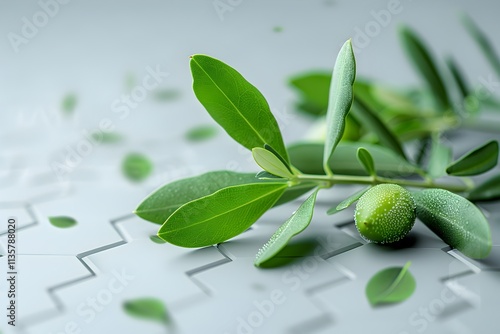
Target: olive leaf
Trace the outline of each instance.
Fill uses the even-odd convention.
[[[481,50],[493,68],[496,72],[499,77],[500,75],[500,59],[488,38],[475,23],[470,16],[463,12],[462,17],[462,21],[466,29],[470,34],[479,46]]]
[[[126,313],[130,315],[138,318],[142,318],[148,320],[159,322],[166,325],[170,324],[171,320],[169,316],[166,308],[164,304],[161,300],[154,298],[138,298],[140,299],[128,300],[123,303],[123,308]]]
[[[287,188],[287,184],[268,182],[233,186],[222,189],[212,194],[187,203],[180,207],[167,219],[158,232],[158,236],[169,243],[184,247],[203,247],[220,243],[242,233],[249,227],[264,213],[273,206]]]
[[[365,293],[371,305],[374,306],[381,304],[394,303],[401,302],[409,298],[415,290],[416,286],[416,282],[412,274],[408,270],[412,262],[408,262],[402,267],[393,267],[382,270],[375,274],[369,281],[366,287]]]
[[[452,57],[448,57],[445,61],[448,68],[460,92],[462,98],[464,99],[468,97],[470,95],[471,91],[467,84],[463,74],[458,65]]]
[[[496,166],[498,159],[499,146],[497,141],[493,140],[467,153],[462,157],[447,167],[446,171],[449,175],[460,176],[466,176],[477,175],[485,172]]]
[[[368,150],[372,156],[377,167],[377,173],[381,175],[391,176],[392,175],[401,175],[406,176],[416,174],[423,173],[420,168],[405,160],[391,150],[381,146],[365,143],[357,143],[344,141],[338,145],[330,160],[330,168],[335,174],[356,175],[367,175],[365,169],[359,163],[357,156],[357,150],[361,146]],[[291,163],[302,172],[308,174],[323,174],[323,169],[322,164],[323,144],[307,142],[293,144],[288,147]]]
[[[360,199],[360,197],[368,191],[371,187],[368,187],[358,191],[346,199],[342,201],[338,204],[329,209],[327,212],[328,215],[332,215],[343,210],[347,208],[355,202]]]
[[[357,156],[358,160],[362,165],[370,176],[375,176],[376,174],[374,162],[373,158],[368,150],[363,147],[359,147],[357,151]]]
[[[382,145],[392,150],[399,155],[405,159],[406,157],[403,149],[398,139],[392,131],[385,124],[377,115],[374,110],[373,110],[359,98],[355,98],[353,102],[352,114],[356,120],[369,130],[373,132],[377,136],[380,141]]]
[[[50,223],[54,226],[60,228],[67,228],[75,226],[77,222],[74,218],[66,216],[51,216],[53,217],[48,217]]]
[[[417,217],[446,243],[462,252],[465,255],[472,258],[486,258],[491,250],[492,244],[490,230],[488,222],[480,210],[471,202],[459,195],[443,189],[427,189],[413,194],[417,207]]]
[[[298,109],[313,116],[318,116],[325,115],[328,107],[328,99],[330,83],[332,77],[331,73],[323,72],[311,72],[302,74],[292,77],[289,81],[290,85],[300,92],[302,100],[298,105]]]
[[[252,154],[255,161],[260,167],[271,174],[288,179],[293,178],[294,175],[290,172],[289,168],[274,154],[270,151],[263,148],[256,147],[252,149]]]
[[[431,145],[430,156],[428,164],[428,174],[433,178],[437,178],[442,176],[446,174],[446,169],[451,161],[452,156],[452,152],[451,148],[443,144],[438,138],[434,138]]]
[[[143,181],[145,179],[150,175],[153,169],[153,164],[145,155],[137,153],[132,153],[127,155],[124,159],[122,163],[122,170],[125,176],[132,181],[137,182]]]
[[[263,95],[240,74],[236,70],[220,61],[205,55],[192,55],[190,65],[193,78],[193,89],[196,96],[214,120],[223,127],[226,132],[235,140],[250,150],[255,147],[262,147],[267,143],[273,148],[288,162],[288,154],[285,148],[279,127]]]
[[[229,171],[213,171],[197,176],[183,179],[169,183],[157,189],[142,201],[134,212],[135,214],[144,219],[157,224],[163,224],[170,215],[181,206],[191,201],[211,194],[223,188],[236,185],[249,184],[259,182],[254,173],[240,173]]]
[[[293,173],[293,166],[290,166],[289,162],[282,157],[276,150],[269,145],[265,143],[264,148],[272,153],[281,161],[283,165],[285,165],[289,172],[292,173]]]
[[[300,206],[286,222],[275,232],[267,243],[258,251],[254,264],[258,266],[272,258],[286,246],[292,237],[302,232],[309,225],[313,215],[315,203],[318,191],[317,188]]]
[[[337,57],[334,68],[330,87],[329,98],[326,122],[327,122],[327,128],[326,139],[324,147],[323,162],[323,169],[328,175],[330,171],[329,161],[335,149],[343,135],[345,127],[345,120],[351,108],[353,97],[353,88],[356,72],[356,68],[355,59],[352,47],[351,40],[347,40],[343,45]]]
[[[449,108],[451,105],[446,87],[439,71],[427,48],[422,41],[416,34],[415,32],[408,27],[404,26],[400,28],[400,35],[403,46],[408,56],[419,71],[441,108],[445,110]]]
[[[491,200],[500,199],[500,175],[495,175],[477,186],[468,194],[468,199],[472,201],[484,201]]]

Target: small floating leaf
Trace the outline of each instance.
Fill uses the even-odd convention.
[[[159,89],[153,93],[154,98],[158,101],[162,101],[162,102],[175,100],[176,99],[180,96],[180,94],[177,90],[171,89]]]
[[[414,277],[408,270],[408,269],[412,262],[407,262],[404,267],[398,267],[388,268],[378,272],[371,278],[366,287],[366,295],[371,305],[374,306],[381,304],[394,303],[401,302],[409,298],[415,290],[416,284]]]
[[[75,226],[77,222],[74,218],[67,216],[53,216],[48,218],[51,224],[56,227],[61,228],[67,228]]]
[[[449,175],[462,176],[466,176],[477,175],[485,172],[496,166],[498,159],[499,146],[497,141],[493,140],[469,152],[449,166],[446,171]]]
[[[217,130],[214,126],[208,125],[201,125],[203,126],[199,126],[192,128],[186,132],[185,136],[187,140],[194,142],[204,141],[212,138],[217,135]]]
[[[417,207],[417,217],[446,243],[462,252],[465,255],[472,258],[486,258],[490,252],[492,245],[491,235],[488,222],[480,210],[472,203],[463,197],[443,189],[427,189],[413,194]]]
[[[75,94],[71,93],[70,93],[63,97],[61,107],[63,112],[67,115],[69,115],[73,113],[76,107],[77,103],[77,99]]]
[[[136,182],[142,181],[148,177],[151,173],[153,168],[152,162],[145,156],[141,154],[137,153],[132,153],[127,155],[123,161],[122,166],[122,170],[125,176],[129,179]]]
[[[309,224],[312,218],[317,194],[318,190],[315,190],[295,212],[273,235],[270,239],[259,251],[254,262],[255,266],[259,266],[273,257],[287,245],[291,238],[304,230]]]
[[[123,305],[124,311],[128,314],[135,317],[159,322],[163,324],[169,324],[171,321],[166,308],[164,304],[161,300],[154,298],[141,298],[139,299],[129,300],[124,302]]]
[[[105,132],[97,131],[93,133],[92,132],[92,137],[96,142],[101,143],[108,144],[115,143],[119,142],[123,140],[123,136],[121,134],[114,132]]]

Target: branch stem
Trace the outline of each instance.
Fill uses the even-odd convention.
[[[337,174],[333,175],[316,175],[302,174],[297,176],[298,181],[310,181],[321,183],[324,187],[329,188],[336,184],[367,184],[374,185],[386,183],[398,184],[404,186],[420,188],[441,188],[456,193],[467,192],[473,187],[469,184],[460,185],[437,183],[430,179],[420,181],[416,180],[397,179],[387,178],[379,176],[361,176],[341,175]]]

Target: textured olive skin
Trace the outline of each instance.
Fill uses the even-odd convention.
[[[413,227],[416,217],[416,205],[412,195],[405,189],[399,185],[391,184],[380,184],[368,190],[359,200],[357,204],[354,217],[357,228],[362,237],[368,241],[379,243],[390,243],[398,241],[407,235]]]

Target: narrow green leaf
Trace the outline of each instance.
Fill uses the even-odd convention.
[[[473,258],[486,258],[490,252],[492,244],[490,231],[488,222],[482,213],[475,205],[464,198],[458,195],[443,189],[429,189],[413,193],[417,208],[417,217],[444,241],[449,245],[457,249],[467,256]]]
[[[357,156],[358,160],[362,165],[370,176],[375,176],[376,174],[374,162],[373,158],[368,150],[363,147],[359,147],[357,151]]]
[[[497,141],[493,140],[469,152],[446,168],[446,171],[449,175],[462,176],[478,175],[487,171],[496,166],[498,159],[499,146]]]
[[[450,164],[452,156],[452,152],[451,148],[443,144],[438,138],[434,138],[431,145],[430,156],[428,164],[428,174],[433,178],[437,178],[442,176],[446,174],[446,167]]]
[[[254,159],[259,166],[266,171],[274,175],[288,179],[293,178],[294,175],[290,172],[286,165],[282,164],[284,163],[270,151],[266,150],[267,149],[257,147],[252,149],[252,154]]]
[[[132,181],[139,182],[145,180],[151,173],[153,169],[153,164],[145,155],[137,153],[132,153],[127,155],[124,159],[122,163],[122,170],[125,176]]]
[[[446,59],[446,63],[458,88],[463,99],[467,98],[470,95],[471,91],[467,84],[464,76],[462,72],[457,64],[451,56]]]
[[[309,72],[292,77],[289,81],[290,85],[300,92],[302,101],[298,104],[299,110],[314,116],[318,116],[325,115],[328,107],[328,100],[330,84],[332,76],[331,73],[325,72]]]
[[[384,304],[401,302],[409,298],[415,290],[416,284],[414,277],[408,270],[408,269],[412,262],[407,262],[404,267],[398,267],[388,268],[378,272],[371,278],[366,287],[365,293],[371,305],[375,306],[380,304]]]
[[[126,313],[130,315],[135,317],[154,321],[159,322],[163,324],[169,324],[171,321],[166,308],[164,304],[161,300],[154,298],[139,298],[141,299],[128,300],[123,303],[123,308]]]
[[[359,98],[355,98],[353,103],[353,107],[351,112],[355,119],[365,127],[376,135],[380,141],[382,145],[392,150],[399,155],[405,159],[407,159],[401,144],[397,138],[394,134],[385,124],[379,117],[374,110],[373,110]]]
[[[265,143],[264,148],[272,153],[281,161],[283,165],[285,165],[289,172],[293,174],[292,168],[291,167],[287,161],[275,150],[270,145],[266,144]]]
[[[263,95],[239,73],[231,67],[216,59],[203,55],[195,55],[191,57],[190,65],[193,78],[193,89],[196,96],[216,122],[220,124],[231,137],[242,145],[250,150],[255,147],[262,147],[267,143],[273,148],[288,162],[288,154],[285,148],[279,127]]]
[[[420,173],[421,169],[405,160],[391,150],[381,146],[365,143],[356,143],[344,141],[338,145],[330,161],[330,168],[334,173],[350,175],[367,175],[366,171],[359,163],[357,156],[357,150],[361,146],[367,149],[371,154],[377,167],[377,174],[387,176],[407,176]],[[322,174],[323,170],[322,163],[323,145],[319,143],[304,143],[297,143],[288,147],[292,164],[294,166],[304,173],[309,174]]]
[[[217,129],[214,127],[210,125],[200,125],[202,126],[197,126],[192,128],[187,131],[185,135],[186,139],[192,142],[196,142],[205,141],[214,137],[217,135]]]
[[[362,195],[368,191],[371,187],[367,187],[367,188],[360,190],[338,204],[329,209],[327,212],[328,215],[332,215],[343,210],[347,208],[359,199]]]
[[[278,180],[283,179],[283,178],[272,174],[264,170],[263,170],[259,172],[254,176],[258,179],[263,180]]]
[[[222,189],[212,194],[190,202],[182,206],[167,219],[158,232],[158,236],[168,242],[183,247],[204,247],[220,243],[240,234],[250,227],[260,216],[273,206],[287,188],[287,184],[269,182],[234,186]]]
[[[451,104],[450,102],[448,93],[443,80],[433,59],[428,49],[422,41],[416,34],[415,32],[408,27],[404,26],[400,30],[400,35],[403,46],[413,64],[419,71],[435,98],[440,107],[445,110],[449,108]]]
[[[334,68],[330,88],[327,115],[327,131],[323,157],[323,167],[326,173],[330,170],[329,163],[331,157],[336,147],[340,141],[343,135],[345,127],[345,120],[351,108],[353,97],[353,88],[356,72],[356,66],[355,59],[352,47],[351,40],[347,40],[341,49],[337,57]]]
[[[499,77],[500,77],[500,59],[487,36],[483,32],[472,19],[470,16],[463,12],[462,17],[462,21],[465,27],[470,34],[479,46],[481,50]]]
[[[53,217],[48,217],[50,223],[54,226],[60,228],[67,228],[75,226],[77,222],[74,218],[66,216],[51,216]]]
[[[375,83],[369,84],[369,94],[379,103],[381,107],[391,110],[396,110],[401,113],[414,116],[420,116],[421,110],[417,109],[415,105],[409,97],[394,89],[381,85]],[[361,98],[365,103],[371,106],[371,108],[377,110],[371,102],[366,100],[366,95],[361,96]],[[356,86],[355,84],[355,96],[357,93]]]
[[[500,175],[495,175],[479,185],[474,188],[468,195],[468,199],[472,201],[484,201],[500,199]]]
[[[171,214],[181,206],[189,202],[209,195],[221,189],[236,185],[256,183],[259,181],[253,173],[240,173],[228,171],[213,171],[194,177],[178,180],[164,185],[157,189],[142,201],[134,212],[139,217],[157,224],[163,224]]]
[[[68,93],[68,94],[64,96],[61,104],[61,108],[63,112],[67,115],[69,115],[73,114],[77,104],[77,99],[76,95],[72,93]]]
[[[300,206],[288,220],[277,230],[266,244],[258,251],[254,264],[258,266],[272,258],[287,245],[291,238],[304,230],[309,224],[312,218],[318,190],[318,188]]]
[[[167,242],[165,241],[157,236],[158,235],[151,235],[150,238],[151,241],[157,244],[163,244]]]

